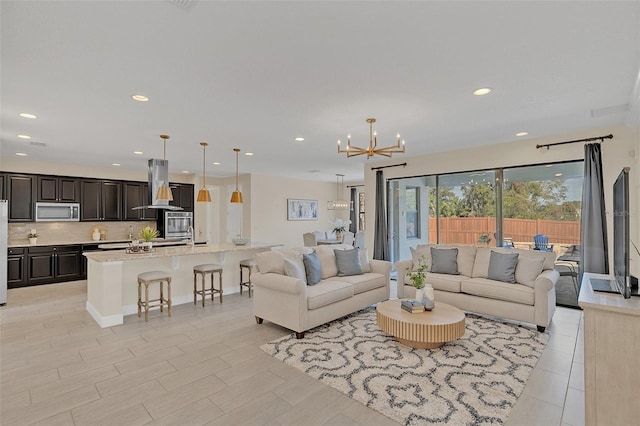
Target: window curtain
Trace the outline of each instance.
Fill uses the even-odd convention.
[[[374,247],[373,259],[384,260],[389,260],[389,254],[387,228],[386,214],[385,185],[382,170],[376,170],[376,205],[375,224]]]
[[[585,144],[584,175],[582,194],[581,222],[580,281],[582,283],[582,274],[586,272],[608,274],[609,268],[604,193],[601,150],[601,144]]]
[[[357,230],[357,223],[356,218],[358,205],[357,202],[357,193],[356,188],[350,188],[350,207],[351,205],[350,216],[351,223],[349,226],[349,231],[355,234]]]

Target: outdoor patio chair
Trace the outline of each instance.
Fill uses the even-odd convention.
[[[534,236],[534,250],[546,251],[550,252],[553,251],[553,244],[550,245],[548,242],[549,241],[547,236],[542,234],[538,234]]]

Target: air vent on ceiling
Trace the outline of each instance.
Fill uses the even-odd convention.
[[[177,7],[184,10],[189,11],[193,8],[197,0],[165,0]]]
[[[46,143],[41,142],[31,141],[30,144],[36,146],[42,147],[46,147]]]

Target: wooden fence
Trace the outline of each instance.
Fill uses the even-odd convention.
[[[525,219],[503,219],[503,236],[510,239],[514,242],[533,243],[533,237],[538,234],[543,234],[549,237],[549,244],[580,245],[580,221],[564,221]],[[440,243],[477,245],[481,235],[486,234],[491,238],[491,246],[495,245],[496,220],[492,217],[475,217],[467,218],[447,217],[439,219],[440,227]],[[429,218],[429,241],[433,242],[437,241],[437,223],[435,218]]]

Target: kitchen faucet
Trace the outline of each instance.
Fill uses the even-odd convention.
[[[193,245],[193,238],[194,230],[192,226],[190,224],[187,229],[188,241],[187,245]]]

